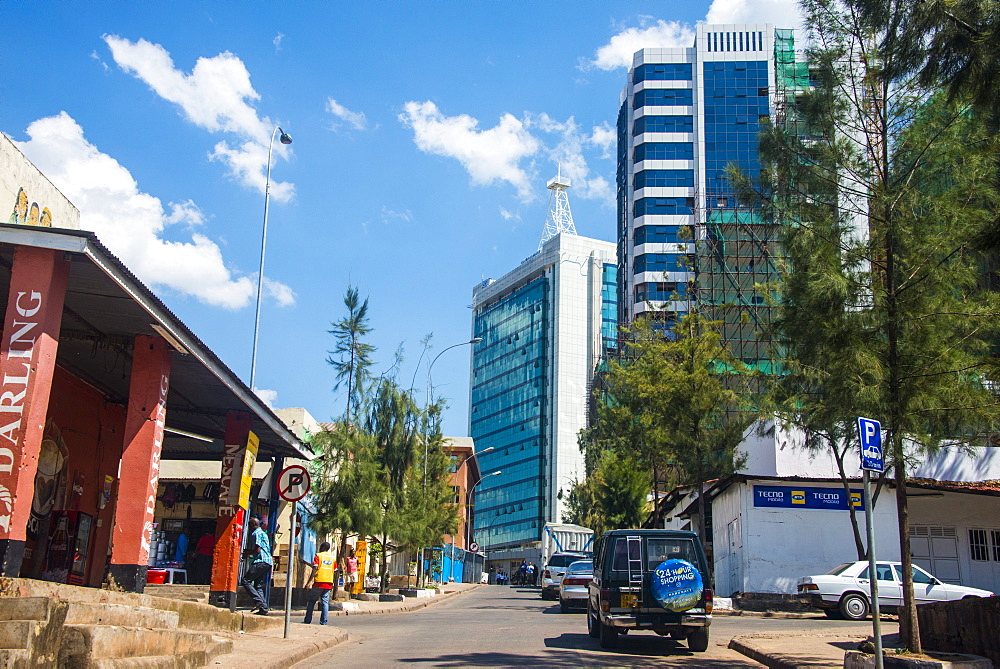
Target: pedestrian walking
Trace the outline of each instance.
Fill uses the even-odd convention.
[[[531,586],[536,586],[535,577],[536,571],[536,567],[534,563],[529,563],[526,569],[526,585]]]
[[[320,625],[327,625],[329,609],[329,599],[333,584],[335,573],[336,557],[334,552],[330,550],[331,546],[329,542],[322,542],[314,559],[312,578],[313,583],[309,591],[305,614],[303,622],[311,625],[313,610],[318,600],[320,606]]]
[[[192,582],[198,584],[210,584],[211,580],[211,572],[215,540],[214,534],[206,532],[201,536],[196,545],[194,563],[194,578]]]
[[[250,541],[244,555],[251,559],[252,563],[245,573],[242,582],[243,586],[254,601],[251,612],[260,615],[269,615],[269,606],[264,597],[264,589],[270,580],[273,562],[268,536],[261,527],[260,519],[253,517],[248,522],[248,527],[251,531]]]
[[[345,591],[350,594],[353,594],[357,580],[358,564],[358,560],[355,555],[355,551],[353,547],[348,547],[347,552],[347,556],[344,561],[345,562],[344,583]]]

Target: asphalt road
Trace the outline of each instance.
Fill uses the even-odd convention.
[[[870,622],[857,623],[824,619],[780,619],[751,616],[716,616],[712,623],[710,649],[705,653],[689,653],[686,644],[643,631],[620,637],[617,650],[605,651],[587,634],[585,614],[581,611],[561,615],[558,604],[540,599],[537,589],[487,586],[414,612],[331,618],[331,624],[348,631],[349,641],[294,666],[298,667],[386,666],[400,664],[411,666],[511,666],[540,665],[553,667],[624,666],[756,667],[763,666],[726,647],[732,637],[753,632],[797,632],[849,630],[870,630]]]

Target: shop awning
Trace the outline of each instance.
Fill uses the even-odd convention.
[[[172,358],[163,459],[219,459],[222,455],[226,414],[231,411],[244,411],[254,416],[252,429],[260,439],[259,458],[289,457],[309,459],[314,455],[254,393],[224,363],[99,241],[94,234],[86,231],[0,224],[0,265],[8,270],[0,273],[0,303],[6,311],[14,249],[20,245],[59,250],[72,256],[56,363],[105,394],[110,402],[127,402],[133,338],[138,335],[160,335],[178,351]]]

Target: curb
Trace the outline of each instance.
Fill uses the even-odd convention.
[[[484,586],[481,584],[476,584],[472,587],[460,590],[429,598],[424,601],[417,601],[413,603],[408,603],[404,602],[402,606],[365,609],[350,611],[330,611],[328,616],[344,616],[375,615],[407,612],[420,609],[472,591]]]
[[[758,650],[758,649],[743,642],[741,637],[735,637],[728,643],[728,648],[740,653],[745,656],[766,666],[770,669],[798,669],[798,665],[794,663],[784,661],[773,657],[768,654]]]
[[[342,631],[338,634],[325,639],[307,642],[285,654],[279,658],[269,659],[256,664],[257,669],[285,669],[295,664],[348,640],[349,636],[347,632]]]
[[[730,610],[713,609],[713,616],[747,616],[768,618],[789,619],[820,619],[825,618],[825,614],[814,612],[793,612],[771,611],[751,611],[734,609]]]

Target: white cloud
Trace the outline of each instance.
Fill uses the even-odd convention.
[[[650,25],[648,18],[642,18],[639,27],[629,27],[611,37],[608,43],[598,48],[592,61],[587,61],[585,65],[607,70],[631,67],[634,53],[643,48],[662,48],[691,47],[696,33],[691,25],[678,22],[658,20]],[[802,24],[801,14],[797,0],[713,0],[704,22],[710,24],[773,23],[777,27],[799,28]]]
[[[615,129],[605,122],[600,126],[594,126],[591,133],[588,142],[602,150],[601,158],[613,158],[613,150],[616,144],[617,138]]]
[[[396,221],[400,221],[404,223],[409,223],[413,221],[413,217],[412,213],[409,209],[405,209],[402,211],[396,211],[384,205],[381,207],[381,213],[380,217],[383,224],[387,224]]]
[[[627,68],[632,65],[634,53],[642,48],[653,47],[667,48],[674,47],[689,47],[693,42],[695,33],[689,25],[674,21],[665,21],[661,19],[649,26],[644,21],[641,27],[628,28],[613,36],[607,44],[599,48],[590,64],[602,70],[610,70],[620,68]]]
[[[556,137],[555,145],[545,148],[549,158],[553,163],[558,163],[561,174],[571,180],[571,196],[608,201],[614,201],[613,192],[608,181],[602,176],[592,175],[584,154],[585,149],[592,144],[593,133],[588,135],[580,129],[572,116],[566,122],[559,122],[544,113],[537,115],[529,115],[527,123],[528,127],[536,128]]]
[[[272,41],[276,51],[281,51],[281,44],[283,39],[285,35],[279,32]]]
[[[160,45],[141,39],[134,43],[115,35],[105,35],[103,39],[109,47],[115,61],[121,69],[145,82],[156,94],[180,107],[188,121],[212,133],[227,133],[237,136],[236,146],[230,147],[227,141],[218,142],[209,157],[224,162],[237,182],[264,192],[267,155],[274,124],[270,119],[260,116],[248,101],[259,100],[260,96],[251,85],[249,73],[241,60],[227,51],[211,58],[199,58],[190,74],[186,74],[175,68],[169,53]],[[294,185],[287,183],[271,182],[271,197],[279,201],[288,201],[294,194]],[[275,154],[288,158],[289,149],[278,142],[274,147]]]
[[[206,217],[193,202],[169,203],[169,214],[158,198],[141,191],[129,171],[110,156],[101,152],[84,137],[83,129],[66,112],[37,120],[27,128],[28,141],[16,143],[24,153],[81,210],[81,227],[91,231],[144,282],[152,287],[163,287],[192,296],[207,304],[233,309],[247,305],[255,295],[256,282],[251,276],[238,276],[226,266],[220,247],[202,232],[193,230],[204,225]],[[267,292],[284,305],[295,299],[291,289],[277,282],[266,282]]]
[[[507,209],[503,207],[499,207],[499,212],[501,216],[504,220],[511,221],[520,221],[521,219],[520,215]]]
[[[528,175],[520,165],[521,160],[535,154],[540,148],[540,142],[526,130],[524,123],[508,113],[503,115],[496,126],[488,129],[479,129],[479,121],[468,115],[445,117],[433,102],[408,101],[398,119],[413,129],[416,146],[425,152],[456,159],[467,169],[474,184],[486,185],[501,181],[509,183],[516,188],[521,199],[533,199],[533,186]]]
[[[253,389],[258,398],[264,402],[269,408],[274,409],[278,394],[276,390],[255,388],[257,389]]]
[[[327,107],[327,111],[339,119],[347,123],[356,130],[364,130],[367,126],[367,120],[364,112],[354,112],[345,107],[332,98],[328,98]],[[334,128],[338,127],[335,124]]]
[[[797,28],[801,26],[802,22],[798,0],[713,0],[705,19],[706,23],[712,24],[721,23],[771,23],[780,28]]]

